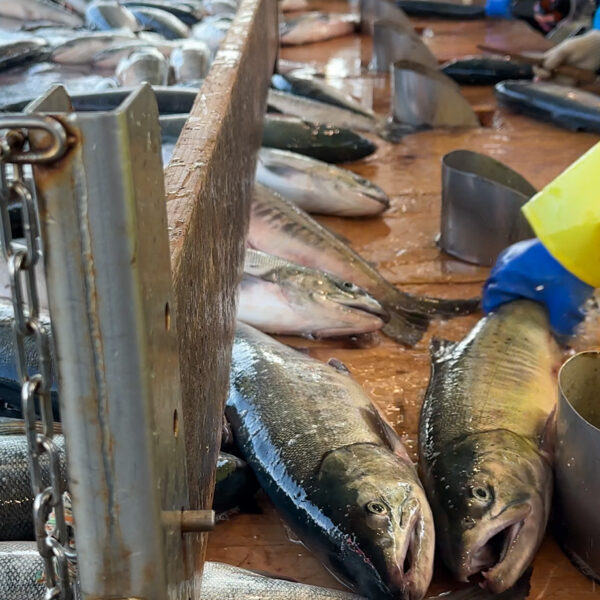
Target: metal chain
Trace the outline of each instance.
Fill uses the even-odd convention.
[[[20,377],[22,406],[29,449],[29,462],[34,500],[33,518],[38,550],[44,561],[46,590],[44,600],[72,600],[74,596],[68,568],[68,560],[74,561],[75,556],[70,547],[63,502],[63,487],[60,474],[59,451],[53,439],[54,426],[50,391],[51,383],[51,359],[48,332],[40,320],[40,307],[35,269],[40,257],[38,218],[33,186],[24,178],[24,164],[47,163],[58,159],[65,153],[67,146],[66,131],[55,118],[31,115],[0,116],[0,234],[3,253],[8,265],[14,313],[13,326],[18,373]],[[8,207],[18,210],[22,216],[25,243],[13,239]],[[39,362],[38,373],[30,374],[31,365],[27,364],[25,346],[26,338],[34,338]],[[46,149],[33,151],[29,144],[29,132],[40,129],[52,142]],[[44,456],[49,464],[50,486],[43,482],[41,465]],[[39,414],[41,418],[41,434],[36,429]],[[50,527],[47,522],[53,510],[55,516]]]

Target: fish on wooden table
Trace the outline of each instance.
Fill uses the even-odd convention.
[[[298,17],[281,21],[279,29],[281,45],[299,45],[326,40],[347,35],[355,31],[358,24],[357,15],[341,13],[307,12]]]
[[[501,81],[525,79],[530,80],[534,77],[533,69],[531,65],[512,60],[506,57],[498,56],[469,56],[445,62],[440,68],[445,74],[461,85],[493,85]]]
[[[109,49],[135,40],[135,34],[127,31],[95,32],[87,31],[75,35],[71,38],[55,46],[51,52],[50,60],[57,63],[78,65],[85,64],[91,64],[97,55]]]
[[[172,40],[190,37],[190,28],[183,22],[173,14],[161,8],[157,8],[137,5],[139,6],[130,6],[129,9],[133,14],[138,22],[148,30],[159,34],[168,40]]]
[[[483,318],[460,343],[437,341],[432,342],[432,372],[421,414],[420,429],[420,473],[434,514],[438,546],[443,560],[459,580],[466,581],[473,575],[481,573],[486,587],[494,593],[502,592],[514,584],[531,563],[542,540],[549,514],[553,482],[551,444],[553,415],[557,394],[557,373],[561,363],[559,348],[551,333],[545,308],[527,299],[502,305],[498,311]]]
[[[420,600],[426,592],[432,575],[434,544],[433,519],[416,471],[399,438],[339,361],[320,362],[282,344],[249,326],[238,323],[233,346],[229,396],[225,408],[240,452],[256,474],[260,484],[295,534],[340,580],[357,592],[373,599]]]
[[[201,600],[349,600],[364,600],[364,598],[351,593],[298,583],[290,580],[266,576],[256,572],[222,563],[208,561],[204,564],[201,587]]]
[[[330,126],[374,133],[389,141],[398,142],[406,132],[406,128],[399,126],[387,118],[381,118],[375,115],[369,116],[327,103],[286,92],[272,89],[268,91],[267,104],[269,109],[283,114],[295,116],[316,123],[325,123]]]
[[[505,105],[514,110],[539,119],[548,121],[570,130],[600,133],[600,96],[584,90],[543,81],[538,82],[520,81],[505,81],[498,83],[495,87],[495,94],[500,103]]]
[[[104,31],[116,29],[127,29],[134,32],[139,30],[141,27],[133,13],[119,2],[115,0],[99,0],[90,4],[87,8],[85,12],[86,25],[91,29]]]
[[[377,215],[389,208],[390,202],[385,192],[375,184],[351,171],[293,152],[263,147],[259,152],[257,160],[256,181],[268,187],[294,203],[306,212],[345,217],[360,217]]]
[[[40,62],[49,54],[49,45],[47,41],[42,38],[25,34],[13,32],[2,32],[0,39],[0,70],[5,70],[17,66],[22,66],[28,63],[35,62]]]
[[[251,209],[248,243],[251,247],[312,268],[321,269],[353,283],[370,293],[388,312],[390,320],[381,330],[393,339],[408,345],[414,345],[421,339],[431,318],[435,316],[455,316],[477,310],[479,299],[455,300],[415,296],[402,291],[383,278],[378,271],[340,239],[291,202],[260,184],[256,184]]]
[[[284,74],[280,71],[272,76],[271,83],[275,89],[329,104],[351,111],[369,118],[376,118],[375,113],[361,104],[351,96],[341,91],[324,81],[322,76],[312,68],[296,68]],[[280,59],[280,63],[286,63]]]
[[[246,250],[244,274],[240,287],[237,318],[267,333],[312,337],[316,338],[363,334],[381,329],[388,318],[386,311],[372,296],[354,284],[320,270],[308,268],[250,248]]]
[[[376,118],[359,114],[340,107],[286,92],[270,89],[267,98],[267,105],[278,112],[302,118],[306,120],[318,123],[325,123],[339,127],[374,133],[378,132],[379,122]]]
[[[262,143],[264,146],[297,152],[326,162],[335,163],[359,160],[375,152],[377,147],[373,142],[348,129],[307,121],[297,117],[282,115],[278,115],[267,113],[264,118]]]

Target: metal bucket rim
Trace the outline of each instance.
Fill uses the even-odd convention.
[[[442,158],[442,164],[443,168],[461,176],[467,178],[477,179],[497,187],[507,190],[512,194],[516,195],[522,198],[526,201],[530,199],[537,191],[530,182],[519,173],[510,167],[500,161],[482,153],[465,149],[458,149],[447,153]],[[452,164],[452,159],[465,155],[477,158],[486,162],[503,171],[508,175],[516,180],[520,184],[525,184],[521,188],[510,185],[503,181],[486,176],[473,170],[462,168]],[[531,189],[526,193],[523,189],[528,186]]]
[[[600,433],[600,428],[594,425],[581,415],[579,411],[575,407],[564,392],[562,384],[563,372],[568,365],[576,359],[588,355],[597,355],[600,361],[600,351],[596,350],[585,350],[577,353],[565,361],[561,367],[558,374],[558,386],[560,398],[564,400],[566,405],[583,425],[595,433]]]

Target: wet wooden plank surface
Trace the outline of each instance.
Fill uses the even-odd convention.
[[[165,172],[170,249],[177,324],[182,382],[183,425],[185,432],[188,478],[191,509],[211,508],[215,476],[215,465],[220,442],[222,415],[228,384],[230,357],[235,321],[235,296],[242,266],[256,153],[260,143],[267,88],[277,51],[277,12],[272,0],[243,0],[197,98]],[[206,544],[206,535],[198,535],[196,540],[199,576]]]
[[[335,218],[319,219],[351,241],[354,248],[375,264],[390,281],[411,292],[449,297],[468,297],[479,294],[488,269],[462,263],[440,253],[434,242],[439,229],[441,180],[440,161],[445,152],[463,148],[484,152],[517,170],[539,188],[551,180],[599,139],[596,135],[568,132],[497,107],[490,87],[462,88],[488,127],[456,131],[429,131],[410,136],[397,146],[375,139],[379,147],[374,155],[349,167],[381,186],[392,198],[392,207],[382,218],[354,220]],[[378,334],[367,348],[355,347],[349,342],[281,338],[288,344],[307,349],[314,357],[325,361],[334,356],[344,362],[396,428],[414,456],[420,407],[429,377],[428,343],[433,335],[460,340],[481,315],[476,315],[433,324],[425,337],[414,349],[407,349]],[[293,542],[269,502],[261,497],[262,514],[239,514],[218,525],[209,540],[207,558],[295,578],[304,582],[340,588],[339,584],[302,545]],[[350,92],[382,114],[388,110],[388,78],[360,75],[360,65],[369,54],[370,40],[358,35],[308,46],[282,49],[281,58],[312,63],[325,69],[333,84]],[[476,53],[476,45],[482,43],[528,50],[543,50],[548,43],[524,23],[500,21],[447,22],[429,19],[415,22],[428,28],[427,42],[440,60]],[[535,561],[530,598],[558,600],[586,599],[598,596],[595,585],[572,566],[549,534]],[[593,314],[575,344],[577,349],[600,348],[600,319]],[[457,588],[443,568],[438,566],[430,592],[435,594]],[[350,74],[350,78],[340,79],[335,76]]]

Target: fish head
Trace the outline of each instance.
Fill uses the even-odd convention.
[[[364,321],[369,324],[368,332],[378,328],[373,326],[373,321],[380,321],[380,328],[389,319],[389,315],[380,303],[366,291],[349,281],[345,281],[325,272],[302,270],[291,270],[286,274],[279,275],[280,285],[291,304],[295,304],[294,297],[298,295],[297,302],[303,305],[307,296],[313,305],[311,311],[321,310],[332,316],[337,315],[344,320],[354,324],[358,327],[359,322]]]
[[[400,458],[384,447],[371,444],[357,444],[332,451],[325,456],[320,467],[318,490],[325,513],[336,529],[339,544],[338,549],[329,556],[329,563],[337,576],[367,597],[420,600],[428,588],[432,574],[435,537],[432,515],[425,495],[410,461]]]
[[[495,430],[468,436],[457,443],[433,461],[429,476],[434,482],[429,498],[436,520],[436,533],[439,546],[446,563],[463,582],[480,572],[484,579],[484,586],[494,593],[500,593],[513,585],[530,564],[542,540],[549,513],[552,479],[551,469],[547,460],[533,443],[508,430]]]

